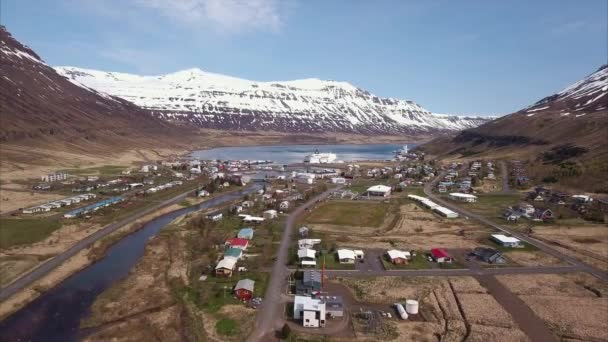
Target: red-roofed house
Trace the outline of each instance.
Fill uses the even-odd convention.
[[[443,249],[439,248],[433,248],[435,249],[431,249],[431,254],[433,258],[437,263],[452,262],[453,258]]]
[[[238,248],[244,250],[248,247],[249,241],[249,240],[241,238],[231,238],[227,239],[225,244],[233,248]]]

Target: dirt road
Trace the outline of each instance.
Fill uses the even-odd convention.
[[[253,333],[249,336],[248,341],[267,341],[276,340],[274,332],[282,327],[283,323],[283,303],[280,296],[285,292],[289,271],[286,266],[287,262],[289,244],[294,228],[297,217],[306,211],[305,210],[319,200],[324,199],[332,192],[338,189],[330,189],[321,194],[316,196],[302,205],[296,208],[288,217],[285,224],[285,228],[277,254],[276,260],[272,269],[271,277],[265,295],[263,305],[259,308]]]

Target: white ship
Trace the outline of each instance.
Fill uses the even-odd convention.
[[[327,163],[331,163],[335,161],[337,158],[336,154],[332,153],[321,153],[317,150],[315,150],[315,152],[309,155],[307,155],[304,159],[304,163],[319,164]]]

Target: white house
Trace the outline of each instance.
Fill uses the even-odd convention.
[[[450,193],[449,196],[450,199],[469,203],[473,203],[477,201],[477,196],[471,194],[461,193]]]
[[[304,266],[310,266],[315,267],[316,265],[316,252],[314,249],[304,248],[300,248],[297,253],[298,259],[301,265]]]
[[[493,234],[491,237],[495,242],[504,247],[511,247],[513,248],[522,247],[521,241],[519,239],[512,237],[506,236],[502,234]]]
[[[387,251],[387,254],[389,258],[392,263],[397,264],[406,263],[411,257],[411,256],[410,252],[406,251],[394,250],[395,249]]]
[[[325,326],[326,318],[326,308],[325,303],[322,299],[317,299],[305,296],[300,296],[296,295],[294,298],[294,311],[293,316],[295,320],[302,320],[303,327],[321,327]]]
[[[287,201],[282,201],[279,205],[280,210],[288,210],[290,206],[290,203]]]
[[[321,239],[301,239],[299,240],[298,241],[298,247],[301,248],[313,248],[314,246],[315,245],[321,243]]]
[[[332,177],[331,179],[331,183],[334,184],[345,184],[346,180],[345,178],[341,177]]]
[[[209,219],[213,221],[218,221],[222,219],[223,217],[223,216],[222,212],[217,211],[215,212],[208,213],[206,216],[208,220]]]
[[[310,185],[314,183],[314,178],[302,177],[298,177],[294,179],[296,183],[304,184],[308,184]]]
[[[339,263],[344,264],[354,264],[355,262],[356,256],[353,250],[343,249],[338,249],[337,252]]]
[[[271,209],[263,212],[263,217],[266,219],[273,219],[277,217],[278,215],[278,214],[276,210]]]
[[[264,219],[266,218],[254,216],[249,215],[245,215],[239,214],[240,217],[242,217],[244,222],[249,223],[260,223],[266,220]]]
[[[391,187],[384,185],[375,185],[373,186],[372,186],[367,189],[367,193],[371,196],[379,196],[386,197],[390,196],[391,192]]]

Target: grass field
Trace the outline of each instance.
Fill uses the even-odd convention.
[[[367,201],[355,202],[348,202],[334,201],[325,203],[313,210],[306,220],[309,223],[314,223],[340,225],[372,227],[378,227],[382,224],[387,213],[389,206],[385,204]]]
[[[106,166],[87,168],[75,168],[62,170],[59,172],[64,172],[73,175],[97,175],[95,174],[104,175],[119,175],[124,170],[128,168],[123,166],[109,165],[104,165]]]
[[[60,228],[62,224],[58,219],[26,219],[0,218],[0,249],[4,249],[13,246],[34,243],[43,240],[47,237],[54,231]]]
[[[227,336],[231,336],[237,334],[239,331],[238,323],[235,320],[227,318],[222,318],[216,322],[216,331],[221,335]]]
[[[520,203],[521,197],[519,194],[480,194],[476,203],[467,203],[452,201],[451,202],[468,209],[474,213],[483,215],[489,217],[496,217],[501,215],[508,206],[514,205]],[[445,196],[446,200],[447,196]]]
[[[382,260],[383,265],[386,270],[403,269],[427,269],[431,268],[431,264],[426,258],[425,253],[420,252],[415,256],[406,264],[394,264],[388,261],[383,255]]]

